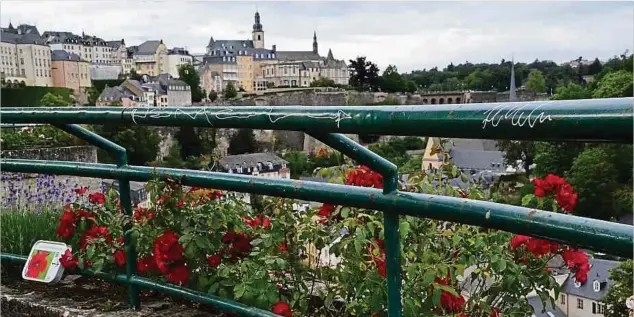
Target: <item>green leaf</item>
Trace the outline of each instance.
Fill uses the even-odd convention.
[[[437,288],[438,288],[450,293],[455,296],[459,296],[459,295],[453,287],[445,286],[447,285],[442,285],[435,283],[434,282],[434,287]]]
[[[436,276],[436,272],[433,270],[429,270],[425,272],[423,276],[422,287],[426,287],[431,284],[434,280]]]
[[[361,241],[357,239],[356,240],[355,238],[354,243],[355,250],[358,256],[359,255],[361,254]]]
[[[505,260],[504,259],[500,259],[500,260],[494,263],[493,264],[494,268],[498,271],[504,271],[506,268],[507,264]]]
[[[453,178],[455,178],[458,172],[458,167],[454,165],[453,167],[452,165],[452,169],[451,173]]]
[[[410,224],[407,222],[401,222],[399,225],[400,236],[402,240],[406,239],[407,236],[410,231]]]
[[[223,286],[233,286],[234,284],[234,282],[230,279],[224,279],[220,281],[220,284]]]
[[[97,272],[101,272],[104,266],[104,260],[105,259],[101,258],[99,259],[93,263],[93,269]]]
[[[242,297],[244,295],[246,288],[245,284],[241,283],[237,285],[236,285],[234,289],[234,295],[236,299],[238,299]]]
[[[211,245],[210,243],[205,237],[201,236],[196,236],[194,237],[194,241],[200,250],[207,250],[211,249]]]
[[[348,218],[349,216],[350,209],[346,207],[342,207],[340,213],[343,218]]]
[[[434,292],[432,300],[433,306],[437,306],[436,307],[440,306],[441,289],[436,288]]]
[[[209,288],[207,292],[209,294],[215,294],[220,286],[220,284],[216,282],[217,283],[212,284]]]
[[[523,197],[521,201],[523,207],[524,206],[528,206],[530,202],[533,198],[535,198],[534,194],[528,194]]]
[[[89,245],[86,250],[86,254],[88,258],[92,258],[94,254],[95,250],[95,247],[93,245]]]

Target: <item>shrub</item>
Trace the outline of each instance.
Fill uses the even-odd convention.
[[[60,239],[56,237],[55,229],[57,226],[60,214],[59,210],[45,210],[38,213],[31,210],[20,211],[10,210],[0,210],[0,226],[2,229],[0,236],[2,242],[0,245],[0,251],[4,253],[9,253],[21,255],[28,255],[31,248],[36,241],[41,240],[55,241]]]

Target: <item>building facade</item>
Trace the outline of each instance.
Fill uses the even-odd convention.
[[[149,40],[151,41],[146,41],[137,46],[131,46],[127,48],[127,58],[124,62],[124,71],[128,69],[135,69],[136,73],[152,76],[157,76],[168,72],[168,50],[162,40]]]
[[[46,42],[51,48],[51,50],[61,50],[78,55],[82,59],[94,64],[98,64],[115,65],[120,63],[117,52],[110,44],[99,37],[88,35],[82,32],[82,35],[76,35],[70,32],[46,31],[42,35]]]
[[[337,84],[343,85],[348,83],[349,72],[345,61],[335,59],[331,50],[326,57],[319,56],[316,32],[314,33],[312,51],[277,51],[276,45],[272,45],[271,49],[266,49],[264,32],[259,13],[256,11],[251,40],[215,40],[212,36],[207,46],[207,53],[203,60],[201,68],[201,76],[211,78],[213,72],[219,74],[224,88],[231,81],[238,89],[242,88],[245,92],[251,92],[265,90],[270,87],[309,87],[312,82],[322,77],[331,79]]]
[[[183,48],[176,48],[168,50],[167,60],[168,68],[168,73],[174,78],[179,78],[178,70],[181,65],[188,64],[193,64],[193,58],[188,51]]]
[[[616,283],[609,279],[609,271],[614,268],[618,267],[620,263],[616,261],[604,260],[594,258],[590,260],[590,268],[587,281],[583,284],[576,281],[573,276],[569,277],[562,286],[559,296],[556,300],[557,307],[565,313],[569,317],[600,317],[604,315],[605,307],[600,301],[607,293],[609,288]]]
[[[92,86],[90,74],[90,63],[80,58],[77,54],[71,53],[61,50],[54,50],[52,53],[52,70],[53,86],[73,89],[74,91],[78,91],[82,88],[87,88]]]
[[[22,24],[15,29],[11,23],[8,28],[3,28],[0,37],[0,77],[6,82],[12,81],[13,84],[21,84],[29,86],[52,86],[53,84],[51,69],[51,51],[49,47],[43,39],[35,26]]]

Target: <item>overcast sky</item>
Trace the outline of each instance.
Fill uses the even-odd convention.
[[[250,39],[255,9],[259,10],[265,33],[265,46],[276,44],[278,50],[311,50],[313,30],[317,32],[320,54],[325,55],[331,47],[335,58],[348,60],[357,56],[366,56],[383,70],[389,64],[395,64],[401,72],[437,66],[441,68],[452,62],[499,62],[502,58],[509,59],[513,53],[516,61],[529,62],[537,58],[563,62],[579,57],[605,59],[633,48],[634,28],[634,6],[632,2],[370,2],[266,2],[156,1],[27,1],[2,1],[0,9],[1,25],[6,28],[10,20],[14,25],[21,23],[35,24],[41,32],[49,30],[91,34],[109,40],[124,38],[127,45],[137,45],[148,39],[163,39],[168,47],[186,47],[193,53],[203,53],[211,35],[216,39]]]

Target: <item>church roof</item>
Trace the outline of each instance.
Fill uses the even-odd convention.
[[[314,53],[313,51],[278,51],[277,54],[279,60],[282,61],[317,61],[321,59],[318,53]]]

